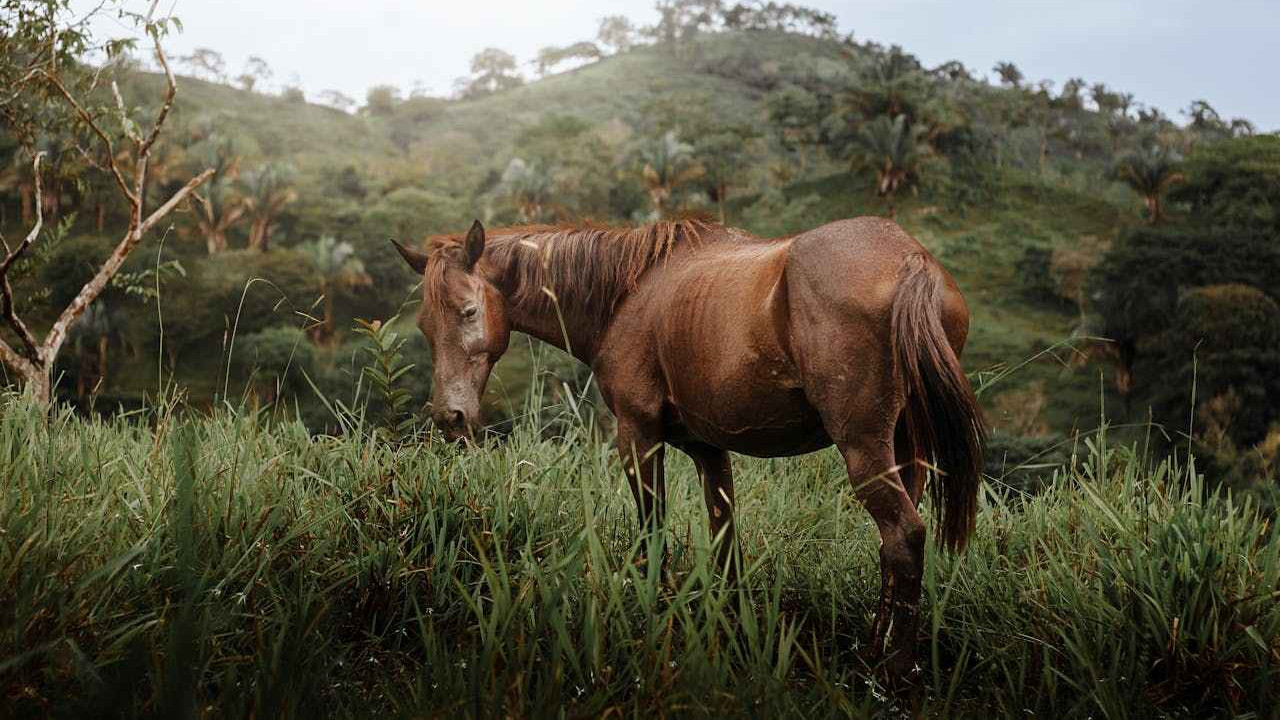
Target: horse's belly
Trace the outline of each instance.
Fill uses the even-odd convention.
[[[808,402],[801,389],[780,389],[775,393],[750,398],[748,402],[741,402],[742,397],[733,393],[712,390],[696,400],[672,400],[668,405],[667,432],[670,441],[677,445],[682,441],[697,441],[737,453],[759,457],[780,457],[815,451],[831,444],[818,414]]]

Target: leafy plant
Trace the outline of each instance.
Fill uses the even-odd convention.
[[[400,316],[396,315],[386,321],[357,319],[355,332],[366,339],[368,344],[363,348],[369,358],[361,372],[362,378],[369,380],[371,391],[382,406],[381,430],[388,438],[399,441],[411,438],[415,430],[415,421],[411,408],[413,394],[400,380],[417,366],[404,361],[402,350],[408,341],[392,328]]]

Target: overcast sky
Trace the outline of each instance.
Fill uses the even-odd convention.
[[[857,39],[899,44],[931,66],[954,58],[983,73],[999,60],[1013,60],[1030,80],[1053,79],[1058,87],[1074,75],[1134,93],[1139,102],[1159,107],[1176,120],[1192,99],[1208,99],[1225,117],[1244,116],[1264,130],[1280,130],[1280,0],[852,0],[798,0],[802,4],[831,11],[838,17],[841,32],[854,32]],[[454,79],[467,73],[470,56],[489,45],[505,49],[527,62],[539,48],[593,38],[600,16],[622,13],[640,24],[654,21],[653,0],[162,0],[185,24],[185,32],[165,43],[171,55],[185,54],[199,46],[221,51],[233,76],[250,55],[262,56],[275,71],[274,85],[297,79],[310,95],[332,87],[361,101],[368,86],[389,82],[406,90],[420,83],[436,94],[449,94]]]

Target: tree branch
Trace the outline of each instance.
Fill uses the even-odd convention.
[[[208,168],[192,179],[171,197],[168,201],[158,208],[142,222],[138,231],[139,235],[143,234],[148,231],[160,220],[170,212],[198,187],[209,179],[214,173],[214,168]]]
[[[40,376],[41,370],[30,360],[18,353],[2,339],[0,339],[0,362],[12,368],[28,382]]]
[[[110,139],[95,120],[71,94],[59,78],[42,69],[41,74],[53,85],[72,107],[80,117],[99,138],[106,148],[108,166],[118,186],[132,206],[139,205],[139,199],[128,186],[116,162],[114,146]]]
[[[35,193],[36,222],[22,242],[12,250],[8,251],[4,259],[0,264],[0,313],[19,337],[31,358],[37,363],[42,360],[36,340],[14,310],[12,289],[8,275],[12,267],[38,236],[43,224],[42,189],[40,170],[40,163],[45,153],[37,152],[33,162]],[[5,348],[11,353],[15,352],[6,345]]]
[[[165,73],[167,83],[165,97],[160,111],[150,132],[139,148],[139,158],[146,157],[157,138],[160,131],[165,122],[173,104],[177,89],[176,80],[168,63],[159,41],[158,34],[153,33],[153,38],[156,56]],[[150,16],[156,7],[153,3],[147,22],[150,23]]]
[[[45,357],[54,358],[68,335],[70,327],[105,288],[118,271],[134,248],[141,240],[146,232],[171,211],[197,187],[208,179],[214,173],[213,169],[207,169],[191,180],[142,222],[132,226],[91,280],[87,282],[51,327],[42,348]]]

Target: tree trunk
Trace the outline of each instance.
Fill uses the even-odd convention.
[[[23,183],[19,188],[19,192],[21,200],[21,210],[22,224],[27,225],[32,224],[34,215],[33,204],[34,191],[31,185]]]
[[[249,234],[248,243],[249,249],[261,252],[267,252],[268,248],[268,237],[270,229],[270,219],[266,217],[260,217],[254,219],[251,225]]]
[[[213,230],[209,230],[206,235],[208,254],[214,255],[227,249],[227,239],[224,231]]]
[[[109,341],[109,337],[105,334],[99,337],[98,346],[98,385],[104,384],[107,378],[108,361]]]
[[[97,204],[96,211],[96,229],[99,233],[103,232],[105,227],[106,207],[105,203],[101,202]]]
[[[333,325],[333,303],[331,295],[331,289],[326,282],[321,288],[323,297],[321,322],[309,329],[309,333],[316,346],[323,347],[331,347],[334,336]]]
[[[1043,178],[1046,164],[1048,151],[1047,134],[1044,128],[1041,128],[1040,147],[1038,162],[1040,178]]]
[[[323,325],[326,338],[331,344],[334,336],[333,302],[331,288],[325,288],[323,308]]]
[[[1146,204],[1149,216],[1149,222],[1153,225],[1159,224],[1163,218],[1163,213],[1160,196],[1156,193],[1145,197]]]
[[[268,216],[263,219],[259,242],[261,252],[268,252],[270,248],[271,234],[272,230],[273,218]]]
[[[34,401],[44,407],[48,407],[51,400],[51,381],[50,374],[46,371],[40,371],[33,376],[26,378],[26,387]]]

